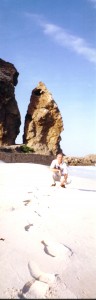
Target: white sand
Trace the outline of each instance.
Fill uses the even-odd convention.
[[[0,163],[0,298],[13,299],[35,299],[45,298],[52,299],[67,299],[96,298],[96,191],[96,180],[72,177],[72,182],[64,189],[58,186],[54,187],[50,187],[50,172],[49,167],[35,164],[27,164],[22,163],[12,164]]]

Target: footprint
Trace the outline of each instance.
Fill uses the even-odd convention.
[[[71,257],[73,254],[74,254],[71,248],[68,246],[64,244],[62,244],[63,246],[69,250],[70,254]]]
[[[51,253],[52,250],[48,249],[48,245],[43,241],[40,242],[44,245],[44,252],[48,255],[52,257],[54,257],[56,256]]]
[[[44,299],[46,298],[46,294],[47,294],[49,289],[49,285],[43,282],[42,282],[35,280],[34,284],[30,286],[29,290],[25,293],[23,291],[18,295],[20,299]]]
[[[48,284],[52,284],[55,280],[58,275],[58,274],[47,273],[40,270],[40,269],[37,264],[33,261],[30,261],[28,264],[29,271],[31,276],[37,280],[43,282],[47,283]]]
[[[33,224],[28,224],[30,225],[27,225],[24,227],[27,232],[32,225],[33,227]]]
[[[27,293],[32,285],[35,281],[34,277],[33,279],[27,282],[23,287],[21,291],[21,292],[25,294],[26,293]]]
[[[2,241],[6,240],[4,238],[0,238],[1,242]]]
[[[25,200],[23,201],[25,206],[26,206],[32,201],[30,200]]]
[[[32,279],[26,283],[25,284],[22,289],[21,288],[18,294],[19,299],[45,299],[48,291],[53,284],[56,278],[57,280],[61,278],[58,277],[58,274],[54,274],[50,273],[42,272],[38,266],[35,262],[31,260],[28,264],[28,269],[29,267],[30,274],[32,277]]]
[[[65,256],[69,257],[73,255],[73,250],[72,252],[71,248],[64,244],[55,242],[56,241],[51,241],[49,240],[48,242],[43,240],[41,242],[44,246],[44,251],[46,254],[51,256],[52,257],[60,256],[65,257],[63,256],[67,257]]]

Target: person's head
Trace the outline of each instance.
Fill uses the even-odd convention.
[[[63,154],[62,153],[58,153],[57,156],[57,160],[59,164],[62,163],[63,159]]]

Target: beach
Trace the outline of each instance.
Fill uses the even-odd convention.
[[[50,187],[51,179],[50,167],[44,165],[29,163],[5,163],[1,162],[0,165],[0,298],[13,299],[62,299],[90,299],[96,298],[96,181],[95,177],[83,175],[84,168],[82,166],[82,175],[76,176],[77,169],[69,168],[70,176],[70,183],[66,185],[66,188],[61,188],[58,183],[55,187]]]

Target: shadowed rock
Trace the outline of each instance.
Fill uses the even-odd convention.
[[[0,146],[6,145],[10,145],[15,144],[15,141],[19,132],[19,128],[21,124],[21,118],[17,103],[15,97],[14,88],[17,84],[18,80],[18,76],[19,74],[13,64],[3,61],[5,60],[0,59]]]
[[[51,94],[46,87],[42,82],[39,82],[38,86],[33,90],[25,119],[24,129],[23,142],[23,143],[32,148],[33,148],[36,153],[48,155],[51,154],[55,155],[57,152],[61,150],[60,147],[60,142],[61,138],[60,135],[63,130],[63,123],[61,115],[57,105],[53,99]]]

